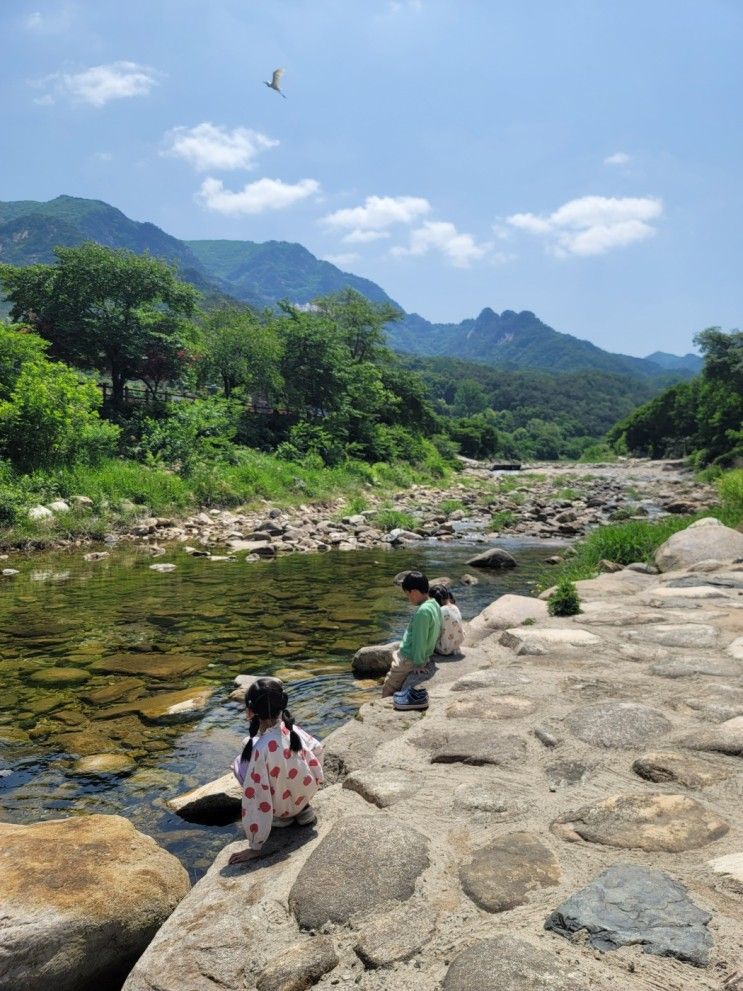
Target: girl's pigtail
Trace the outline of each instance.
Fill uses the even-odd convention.
[[[249,738],[243,749],[240,760],[245,763],[249,762],[252,754],[253,742],[253,738],[258,732],[260,725],[260,718],[258,715],[254,715],[251,720],[249,726]]]
[[[284,708],[282,715],[282,720],[284,724],[290,732],[290,747],[293,752],[298,753],[302,748],[302,744],[299,736],[293,727],[294,725],[294,720],[289,710]]]

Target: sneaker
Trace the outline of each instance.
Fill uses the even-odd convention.
[[[428,692],[424,689],[411,688],[405,692],[396,693],[393,697],[393,705],[396,710],[424,710],[428,708],[429,704]]]
[[[280,817],[274,815],[272,823],[272,828],[286,828],[294,824],[296,817],[292,816]]]
[[[305,826],[314,824],[317,820],[316,814],[313,808],[308,804],[295,818],[296,825]]]

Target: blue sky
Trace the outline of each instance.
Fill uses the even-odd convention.
[[[0,198],[46,200],[61,193],[103,199],[137,220],[150,220],[178,237],[300,241],[316,254],[379,283],[406,309],[436,321],[458,321],[483,309],[531,309],[549,324],[615,352],[688,351],[694,334],[708,325],[739,326],[743,217],[741,114],[743,5],[736,0],[271,0],[100,0],[96,3],[6,0],[0,7],[3,153],[0,157]],[[261,84],[281,65],[286,100]]]

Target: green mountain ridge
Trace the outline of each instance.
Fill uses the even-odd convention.
[[[141,253],[147,251],[174,264],[182,277],[211,297],[227,295],[256,308],[273,307],[283,298],[301,306],[322,295],[351,287],[373,301],[393,304],[404,316],[388,328],[390,346],[397,351],[426,356],[450,356],[498,367],[569,371],[590,370],[668,380],[695,374],[689,356],[679,357],[658,352],[646,359],[607,352],[588,341],[554,330],[529,311],[504,310],[500,315],[487,306],[478,316],[455,324],[435,324],[414,313],[408,314],[376,284],[319,259],[300,244],[274,241],[178,240],[153,224],[134,221],[103,201],[63,195],[47,202],[28,201],[0,202],[0,262],[22,265],[54,261],[53,248],[58,245],[70,246],[88,240]]]

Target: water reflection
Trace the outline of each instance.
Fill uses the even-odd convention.
[[[54,816],[95,812],[123,814],[182,859],[194,878],[201,875],[223,843],[239,835],[237,826],[203,827],[181,821],[164,807],[165,798],[224,773],[245,730],[241,711],[227,700],[235,673],[273,673],[288,681],[293,712],[309,731],[322,736],[349,718],[377,688],[351,678],[350,655],[362,645],[399,636],[410,610],[390,578],[401,569],[419,567],[433,577],[447,575],[453,578],[465,619],[504,592],[527,592],[554,546],[530,542],[502,542],[516,554],[520,567],[510,572],[480,572],[478,586],[458,584],[473,547],[430,544],[420,548],[284,557],[268,563],[215,562],[175,552],[163,559],[177,563],[177,570],[163,575],[149,570],[150,557],[131,551],[97,563],[66,554],[36,556],[13,582],[3,585],[0,606],[0,816],[11,822],[30,822]],[[146,724],[127,706],[138,699],[193,686],[210,686],[215,690],[201,718],[195,723],[165,726]],[[99,753],[128,754],[135,770],[127,777],[91,778],[75,773],[76,758]]]

